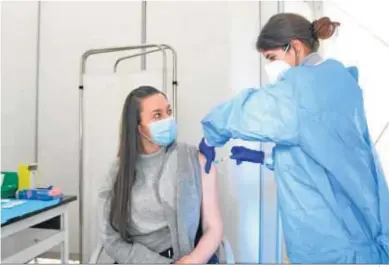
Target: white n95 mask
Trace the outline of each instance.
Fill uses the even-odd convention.
[[[289,44],[285,47],[284,52],[282,58],[271,62],[265,65],[265,70],[267,73],[269,80],[270,83],[274,83],[278,81],[282,76],[291,66],[283,60],[290,46],[290,44]]]
[[[272,83],[277,82],[288,69],[292,67],[284,61],[282,60],[276,60],[272,62],[271,62],[264,66],[269,79],[269,82]]]

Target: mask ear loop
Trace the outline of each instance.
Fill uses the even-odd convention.
[[[138,128],[138,130],[139,134],[145,138],[147,140],[152,143],[153,143],[151,139],[152,138],[150,138],[139,129],[141,128]],[[148,125],[142,125],[148,127],[149,129],[150,132],[150,129]],[[138,125],[138,126],[139,127],[141,124]]]
[[[283,60],[290,47],[290,43],[288,43],[288,44],[284,50],[284,55],[283,53],[282,60]]]
[[[296,66],[300,65],[300,63],[298,59],[298,58],[300,51],[296,51],[296,50],[292,45],[292,47],[295,52],[295,58]]]

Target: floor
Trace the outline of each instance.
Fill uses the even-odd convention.
[[[61,264],[61,261],[58,259],[41,258],[37,258],[37,259],[30,262],[28,263],[31,264]],[[79,261],[75,261],[69,260],[69,264],[80,264],[80,262]],[[286,257],[282,260],[284,260],[283,264],[288,264],[290,263],[287,257]]]
[[[61,260],[57,259],[43,258],[38,258],[34,260],[33,260],[27,264],[61,264]],[[75,261],[69,260],[69,264],[80,264],[79,261]]]

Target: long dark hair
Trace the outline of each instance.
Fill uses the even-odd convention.
[[[120,136],[120,142],[118,151],[119,167],[115,182],[114,182],[110,197],[110,203],[109,222],[114,229],[120,233],[120,235],[125,241],[130,242],[130,241],[127,229],[131,212],[131,189],[135,180],[136,170],[136,163],[141,147],[138,125],[140,124],[140,101],[143,99],[156,94],[162,94],[162,92],[151,86],[142,86],[130,92],[125,101],[122,113]]]
[[[312,23],[302,16],[297,14],[289,13],[281,13],[272,16],[263,28],[257,40],[256,47],[258,51],[272,49],[282,48],[287,47],[290,42],[295,39],[299,40],[314,52],[318,50],[320,44],[318,39],[323,40],[330,38],[334,33],[337,27],[340,26],[340,23],[331,21],[328,17],[323,17],[312,22]]]

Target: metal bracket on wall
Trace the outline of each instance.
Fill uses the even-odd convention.
[[[147,40],[147,1],[142,1],[141,6],[141,43],[142,45],[146,44]],[[144,53],[147,50],[144,48],[141,50],[144,54],[142,55],[141,56],[141,70],[146,70],[146,53]]]

